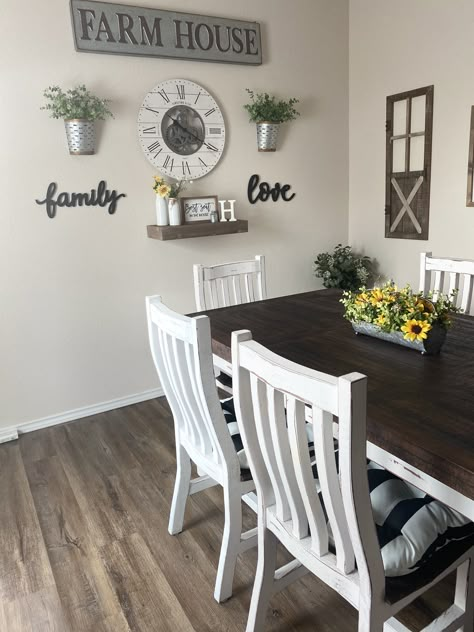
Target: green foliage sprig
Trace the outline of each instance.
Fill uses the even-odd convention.
[[[339,288],[345,290],[355,290],[362,286],[366,285],[373,271],[373,263],[370,257],[366,256],[360,256],[353,253],[351,247],[338,244],[335,248],[333,253],[322,253],[318,255],[314,264],[314,271],[315,275],[323,280],[323,285],[327,288]]]
[[[370,289],[362,288],[358,292],[344,291],[341,301],[345,308],[345,318],[353,322],[366,322],[376,325],[384,332],[399,331],[405,333],[405,338],[412,340],[425,338],[435,323],[445,329],[449,328],[451,324],[450,314],[461,311],[455,306],[456,289],[449,296],[439,293],[434,301],[432,292],[426,298],[421,292],[413,292],[409,285],[399,289],[390,281],[379,288]]]
[[[85,85],[80,85],[64,92],[59,86],[51,86],[46,89],[43,94],[46,100],[46,105],[40,108],[49,112],[51,117],[57,119],[71,119],[102,120],[108,117],[114,117],[108,106],[111,100],[105,99],[101,99],[86,89]]]
[[[299,102],[296,98],[292,98],[287,101],[281,100],[277,100],[276,96],[271,96],[267,93],[255,93],[247,87],[246,91],[249,93],[251,101],[243,106],[250,116],[250,122],[259,122],[282,123],[296,119],[300,114],[293,106]]]

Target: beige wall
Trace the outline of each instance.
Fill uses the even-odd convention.
[[[470,109],[474,101],[474,83],[472,79],[474,8],[473,0],[396,0],[350,0],[350,192],[349,233],[350,243],[378,259],[382,272],[402,283],[409,282],[417,287],[419,252],[430,250],[440,256],[453,256],[474,259],[474,209],[465,206]],[[385,169],[385,105],[387,96],[434,83],[434,114],[430,230],[429,241],[384,239]]]
[[[2,144],[0,255],[1,322],[0,353],[0,428],[146,391],[158,386],[148,351],[145,329],[144,296],[160,292],[169,306],[186,312],[193,309],[192,264],[240,259],[264,252],[268,261],[268,288],[271,296],[320,288],[311,271],[314,254],[347,240],[348,108],[348,0],[267,0],[234,2],[215,0],[160,1],[157,6],[260,21],[263,27],[265,65],[252,67],[77,53],[73,49],[68,0],[23,3],[5,0],[2,6],[3,35],[0,43]],[[146,225],[154,221],[154,197],[150,188],[153,169],[143,156],[137,140],[136,117],[143,96],[159,81],[175,77],[193,80],[206,86],[220,102],[228,126],[227,147],[219,167],[188,191],[194,195],[214,193],[225,199],[236,198],[238,216],[249,219],[249,234],[163,243],[146,238]],[[66,87],[83,82],[102,96],[111,97],[116,118],[104,126],[97,156],[72,158],[67,154],[63,125],[39,110],[43,88],[54,83]],[[256,153],[254,127],[249,125],[242,107],[246,86],[300,97],[302,117],[285,131],[281,149],[274,155]],[[59,190],[82,192],[96,186],[100,178],[127,195],[113,217],[100,208],[59,209],[54,220],[34,200],[44,196],[49,181],[58,181]],[[246,201],[246,184],[251,173],[290,183],[297,195],[293,203],[269,203],[251,206]],[[141,3],[152,7],[155,0]]]

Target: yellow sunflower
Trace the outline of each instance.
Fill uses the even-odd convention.
[[[375,306],[379,303],[383,301],[384,301],[385,297],[383,291],[377,288],[372,290],[369,299],[371,304]]]
[[[406,324],[401,327],[401,331],[404,332],[404,338],[411,341],[421,341],[427,338],[427,333],[431,328],[431,324],[425,321],[412,319],[406,322]]]
[[[381,327],[387,323],[387,318],[386,316],[382,314],[383,315],[379,315],[375,321],[375,325],[376,324]]]
[[[358,294],[355,299],[355,303],[357,306],[361,306],[367,303],[368,301],[368,297],[367,293],[363,292],[359,294]]]
[[[161,184],[161,185],[157,187],[156,192],[159,196],[163,198],[168,196],[171,190],[170,186],[166,184]]]

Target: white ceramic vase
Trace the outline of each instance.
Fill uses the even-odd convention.
[[[179,201],[177,198],[169,198],[168,202],[169,222],[170,226],[177,226],[181,224],[181,209]]]
[[[159,226],[169,226],[168,205],[168,200],[156,194],[156,224]]]

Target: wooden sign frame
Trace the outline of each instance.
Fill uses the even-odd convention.
[[[78,52],[100,53],[240,64],[253,65],[262,65],[262,51],[260,29],[260,23],[219,17],[91,0],[70,0],[71,17],[75,47]]]
[[[218,197],[214,195],[210,195],[206,196],[181,197],[182,211],[185,224],[200,222],[210,222],[211,212],[216,211],[218,212]],[[208,202],[208,208],[204,214],[197,209],[187,211],[187,205],[190,206],[194,204],[206,205]]]

